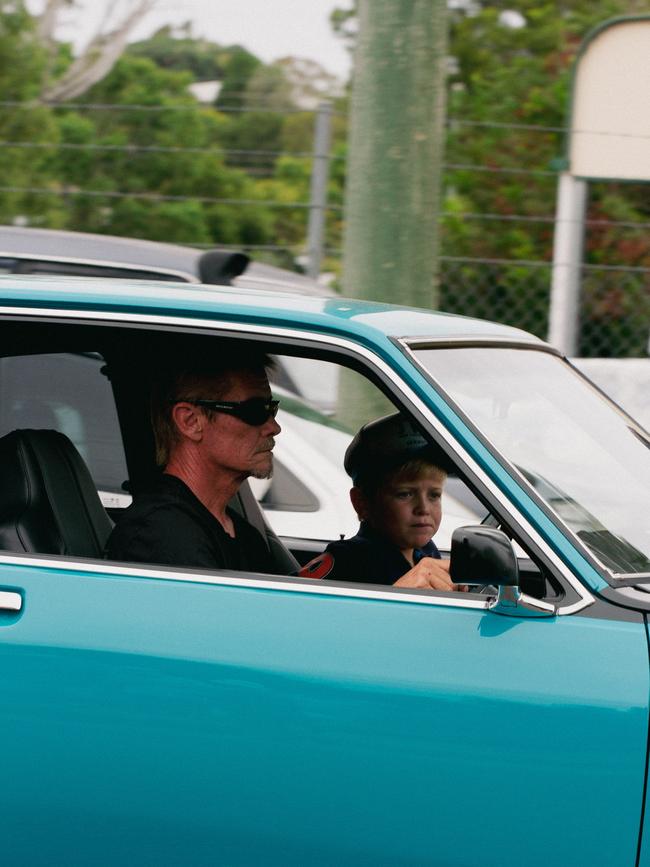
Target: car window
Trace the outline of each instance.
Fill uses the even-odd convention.
[[[300,479],[278,460],[274,461],[274,471],[272,480],[255,480],[262,483],[262,488],[259,492],[254,488],[258,501],[266,511],[305,512],[317,512],[321,506],[321,502],[307,484]]]
[[[143,269],[129,268],[98,264],[42,260],[15,260],[14,266],[10,270],[15,273],[30,274],[83,276],[92,277],[105,277],[150,280],[163,280],[173,282],[189,282],[180,275],[173,273],[151,271]]]
[[[283,431],[276,441],[274,475],[268,480],[250,479],[250,485],[273,530],[281,537],[322,543],[356,534],[359,522],[349,499],[350,481],[342,462],[357,426],[395,410],[385,396],[358,373],[321,360],[293,358],[285,355],[277,358],[277,367],[308,376],[311,394],[330,409],[326,412],[303,397],[277,385],[273,392],[280,401],[278,419]],[[99,354],[51,353],[0,358],[0,436],[19,428],[55,429],[70,438],[86,462],[104,505],[113,510],[126,508],[132,500],[126,489],[128,474],[121,433],[110,382],[106,376],[104,360]],[[438,532],[439,546],[447,551],[454,527],[479,521],[486,511],[459,478],[450,477],[444,500],[443,521]],[[320,370],[323,389],[319,394],[316,367]],[[366,390],[365,404],[357,398]]]
[[[621,574],[644,574],[650,572],[650,532],[647,519],[650,512],[650,453],[647,437],[580,381],[576,373],[562,360],[546,352],[499,347],[483,348],[419,349],[418,358],[436,380],[526,478],[534,488],[609,570]]]
[[[106,343],[106,359],[97,352],[65,352],[10,356],[0,359],[0,437],[16,429],[53,429],[65,435],[74,443],[89,469],[101,499],[115,521],[131,502],[130,489],[141,490],[155,472],[148,406],[148,377],[157,370],[156,351],[170,352],[176,338],[171,334],[155,333],[161,341],[148,343],[151,334],[120,329],[117,344]],[[281,403],[277,418],[282,428],[274,452],[275,473],[271,479],[248,480],[272,530],[282,539],[302,565],[323,551],[327,543],[356,535],[360,523],[349,496],[352,483],[344,468],[344,456],[359,425],[393,412],[398,405],[388,398],[393,384],[384,383],[387,392],[355,370],[320,358],[306,360],[323,371],[322,381],[331,408],[326,412],[297,394],[275,385],[272,390]],[[457,526],[480,523],[487,510],[458,475],[450,474],[443,495],[442,520],[434,539],[443,554],[450,549],[452,533]],[[205,352],[223,352],[222,338],[200,337]],[[40,342],[61,342],[54,327],[41,325]],[[239,506],[258,529],[264,529],[244,499]],[[278,354],[278,363],[290,369],[294,357]],[[317,377],[312,376],[312,390],[318,398]],[[115,401],[116,395],[123,421],[120,426]],[[138,361],[135,365],[130,354],[135,346]],[[122,437],[123,426],[127,439],[126,452]],[[330,383],[339,383],[333,396]],[[543,578],[538,595],[545,594]],[[24,345],[21,334],[15,345]],[[100,326],[101,341],[107,336]],[[132,477],[127,472],[127,454]]]
[[[80,452],[98,489],[114,494],[120,494],[128,475],[119,424],[110,383],[103,372],[104,360],[96,354],[54,353],[50,354],[17,356],[0,359],[0,436],[13,430],[28,428],[57,430],[70,438]]]

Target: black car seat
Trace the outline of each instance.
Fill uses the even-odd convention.
[[[9,551],[101,558],[113,524],[103,507],[88,469],[74,445],[65,435],[53,430],[22,429],[13,431],[0,439],[0,548]]]

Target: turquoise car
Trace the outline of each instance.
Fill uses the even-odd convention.
[[[650,840],[645,825],[649,733],[650,436],[547,344],[517,329],[455,316],[349,300],[176,284],[7,275],[0,279],[0,681],[2,863],[9,865],[482,865],[650,865]],[[147,406],[148,381],[159,359],[191,345],[193,352],[224,353],[242,340],[255,342],[280,360],[280,369],[309,368],[336,373],[341,394],[360,394],[372,409],[398,407],[446,452],[455,468],[455,498],[467,494],[482,510],[475,524],[456,528],[451,541],[451,574],[472,585],[470,593],[446,593],[294,577],[297,565],[318,553],[329,540],[274,535],[245,486],[237,507],[266,533],[280,576],[112,563],[102,557],[107,534],[120,511],[120,493],[137,494],[154,470]],[[107,512],[96,490],[116,492]]]

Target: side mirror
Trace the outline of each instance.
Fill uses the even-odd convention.
[[[455,530],[452,537],[450,568],[450,576],[453,583],[519,587],[519,571],[516,557],[511,542],[504,532],[495,528],[480,525],[461,527]]]
[[[497,588],[497,596],[488,597],[487,609],[495,613],[512,616],[525,617],[553,616],[556,611],[555,606],[522,594],[519,588],[519,570],[516,556],[511,541],[504,532],[495,528],[480,525],[456,528],[452,536],[450,564],[450,577],[454,583],[474,585],[492,585]]]

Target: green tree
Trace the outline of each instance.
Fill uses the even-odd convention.
[[[70,196],[68,227],[162,240],[201,244],[220,243],[243,243],[242,235],[256,243],[267,243],[270,219],[255,182],[242,171],[226,166],[220,148],[227,119],[212,109],[200,106],[187,90],[192,74],[161,68],[148,58],[123,55],[109,75],[84,96],[84,101],[125,107],[108,111],[88,112],[65,110],[58,122],[65,144],[84,143],[92,146],[79,152],[79,159],[71,160],[69,151],[61,150],[53,172],[71,188],[106,193],[106,197],[79,195]],[[229,199],[260,200],[259,206],[245,206],[260,213],[254,220],[247,209],[244,217],[233,215],[233,206],[219,205],[209,199]],[[230,210],[229,220],[219,217]]]
[[[216,104],[217,108],[240,108],[244,106],[247,92],[250,81],[262,64],[260,60],[241,46],[233,46],[224,52],[226,56],[224,60],[224,72],[221,89],[217,98]]]
[[[190,72],[195,80],[202,81],[222,79],[226,65],[224,61],[224,50],[214,43],[192,37],[189,31],[182,35],[175,35],[175,31],[169,26],[161,27],[151,38],[133,43],[128,46],[125,53],[132,56],[151,60],[161,69]]]
[[[28,13],[22,0],[6,0],[2,4],[0,18],[0,93],[4,102],[0,109],[0,139],[3,143],[3,170],[0,194],[0,222],[10,222],[16,219],[39,220],[56,224],[61,221],[61,212],[56,194],[57,185],[50,172],[52,151],[37,145],[58,142],[59,134],[56,122],[50,109],[35,102],[41,90],[43,76],[48,62],[48,55],[37,38],[33,19]],[[51,197],[35,193],[20,191],[28,188],[45,189],[52,187],[53,193]],[[28,142],[35,146],[30,149],[6,147],[9,142]]]
[[[308,200],[310,157],[277,156],[283,152],[311,153],[313,113],[295,111],[294,94],[306,92],[320,76],[314,68],[307,69],[303,88],[300,67],[291,62],[268,67],[240,46],[225,47],[192,38],[190,32],[164,29],[125,52],[104,77],[75,101],[53,106],[39,102],[45,86],[65,79],[74,62],[71,46],[54,41],[53,30],[60,1],[46,3],[51,16],[33,18],[21,0],[5,0],[0,11],[0,87],[5,99],[20,105],[0,107],[0,141],[22,143],[23,147],[4,148],[5,162],[0,201],[0,220],[25,220],[30,224],[102,232],[200,244],[278,245],[302,252],[307,209],[291,204]],[[198,104],[187,88],[195,78],[222,75],[225,102],[248,111],[222,111]],[[265,99],[283,111],[250,111]],[[340,200],[341,162],[331,194]],[[240,152],[266,150],[261,161]],[[125,107],[97,111],[92,104],[111,104]],[[344,118],[337,118],[338,142],[344,135]],[[151,0],[131,0],[130,7],[137,10]]]

